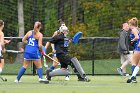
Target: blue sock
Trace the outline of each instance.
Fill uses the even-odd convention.
[[[39,78],[42,78],[43,74],[43,72],[42,68],[38,68],[37,71]]]
[[[19,71],[17,77],[18,82],[26,70],[24,67],[21,67]]]
[[[136,66],[134,65],[131,66],[132,74]]]
[[[52,66],[50,68],[51,70],[55,70],[53,69],[56,67]]]

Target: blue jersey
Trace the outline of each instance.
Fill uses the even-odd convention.
[[[139,51],[140,51],[140,47],[138,47],[138,45],[140,42],[140,30],[138,34],[139,38],[139,39],[133,42],[133,44],[134,50]],[[131,31],[130,36],[131,40],[135,38],[135,37],[134,33],[133,35]]]
[[[32,31],[32,35],[28,37],[27,42],[28,40],[26,47],[25,48],[24,55],[24,59],[29,60],[35,60],[40,59],[40,53],[38,45],[38,39],[35,39],[34,36],[34,31]]]

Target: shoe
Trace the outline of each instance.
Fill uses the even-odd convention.
[[[117,68],[118,73],[123,76],[124,76],[124,73],[123,73],[121,68]]]
[[[50,82],[46,79],[43,79],[39,78],[39,82],[42,83],[48,84]]]
[[[69,78],[69,75],[65,77],[65,80],[67,81],[71,80]]]
[[[123,76],[129,76],[129,74],[125,73],[124,72]]]
[[[127,83],[137,83],[136,79],[137,78],[133,76],[131,77],[127,80]]]
[[[87,77],[84,78],[86,82],[90,82],[91,80]]]
[[[49,76],[49,74],[52,70],[51,69],[47,69],[46,72],[46,76],[47,80],[51,80],[51,76]]]
[[[88,78],[86,77],[84,78],[78,78],[78,81],[83,81],[88,82],[92,81]]]
[[[19,80],[18,82],[17,78],[14,82],[16,83],[20,83],[22,81]]]

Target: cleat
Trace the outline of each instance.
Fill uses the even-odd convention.
[[[131,77],[127,80],[127,83],[137,83],[136,79],[137,78],[133,76]]]
[[[128,77],[130,75],[126,73],[123,73],[125,74],[123,75]]]
[[[84,79],[86,82],[90,82],[91,80],[89,78],[85,77]]]
[[[122,76],[124,76],[124,73],[123,73],[121,68],[117,68],[118,73]]]
[[[50,82],[46,79],[41,79],[40,77],[39,82],[42,83],[48,84]]]
[[[68,81],[70,80],[68,75],[67,77],[66,75],[65,80]]]
[[[17,78],[14,82],[16,83],[20,83],[22,81],[19,80],[18,82]]]
[[[51,76],[49,76],[49,73],[53,70],[49,69],[47,70],[46,71],[46,76],[47,80],[51,80]]]
[[[86,77],[84,78],[78,78],[78,81],[83,81],[88,82],[92,81],[88,78]]]

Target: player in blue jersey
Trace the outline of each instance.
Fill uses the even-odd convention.
[[[32,60],[35,65],[37,69],[37,73],[39,77],[39,82],[49,83],[48,80],[44,79],[42,79],[43,72],[42,68],[41,59],[41,52],[43,55],[42,46],[42,38],[43,36],[41,32],[40,31],[41,27],[41,23],[37,21],[36,23],[35,21],[34,28],[34,29],[30,31],[28,31],[24,37],[23,36],[22,42],[26,43],[26,46],[24,52],[24,60],[23,65],[20,69],[19,71],[16,79],[15,82],[19,82],[20,80],[20,79],[26,70],[26,69]]]
[[[138,73],[139,69],[140,54],[140,29],[138,27],[138,19],[137,18],[133,18],[128,21],[131,31],[130,35],[131,41],[133,45],[134,49],[134,53],[131,61],[132,67],[132,75],[127,81],[127,83],[132,83],[130,82],[136,83],[137,82],[136,79],[136,74]]]

